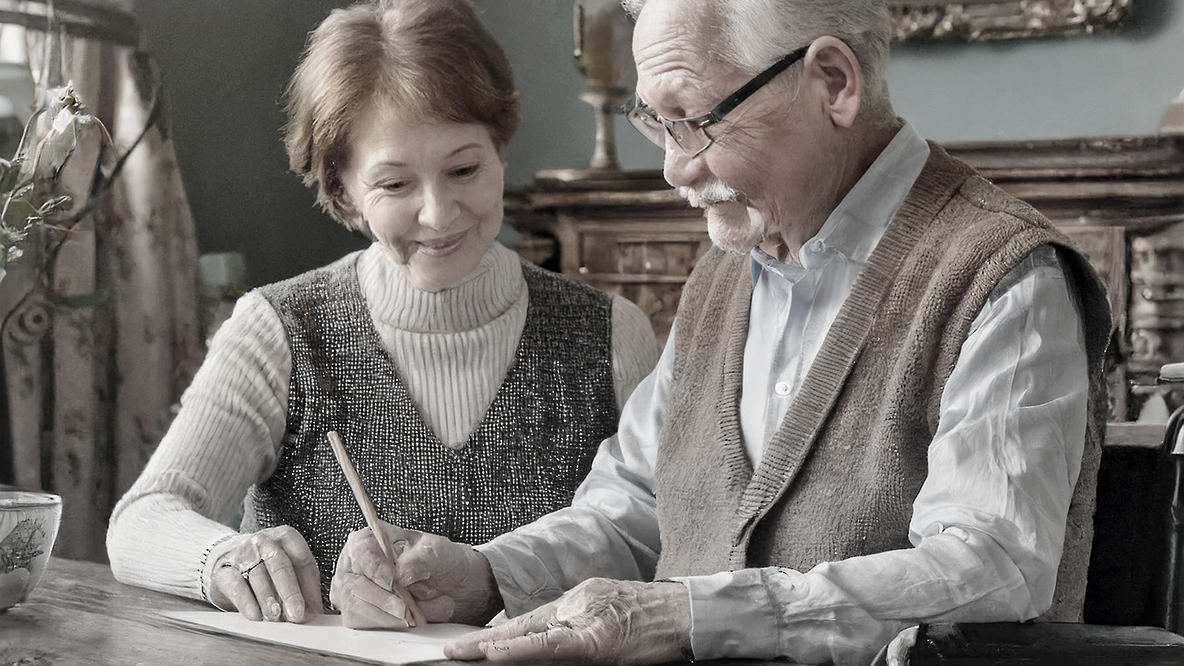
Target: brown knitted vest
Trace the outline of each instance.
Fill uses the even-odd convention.
[[[925,168],[857,278],[758,468],[754,472],[743,448],[739,422],[741,379],[752,283],[749,257],[712,249],[697,265],[680,299],[673,376],[668,415],[660,437],[657,467],[657,499],[663,546],[656,576],[698,575],[753,566],[781,566],[805,571],[822,562],[911,547],[907,535],[913,502],[927,474],[926,453],[937,427],[941,394],[974,319],[1001,278],[1039,245],[1055,245],[1084,315],[1092,391],[1085,460],[1072,507],[1061,572],[1054,607],[1058,619],[1079,619],[1091,538],[1095,475],[1107,409],[1102,363],[1109,332],[1109,309],[1099,280],[1084,258],[1036,210],[996,188],[934,144]]]

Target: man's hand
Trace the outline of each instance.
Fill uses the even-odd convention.
[[[317,563],[306,542],[296,529],[283,525],[253,533],[236,536],[219,543],[211,553],[214,563],[210,583],[209,598],[214,605],[225,610],[236,609],[248,619],[302,623],[311,615],[324,614]]]
[[[445,649],[445,655],[452,659],[526,660],[531,659],[555,659],[606,662],[617,664],[652,664],[685,659],[690,655],[690,600],[686,586],[676,582],[645,583],[602,579],[590,579],[573,588],[557,600],[501,625],[468,635]]]
[[[406,627],[404,604],[393,591],[396,580],[414,597],[429,622],[453,622],[482,625],[501,609],[502,604],[490,566],[486,558],[469,546],[452,542],[444,537],[400,528],[381,521],[384,537],[391,543],[398,560],[392,565],[385,557],[371,529],[363,528],[352,533],[339,556],[331,586],[330,601],[341,613],[344,626],[362,629],[394,629]]]

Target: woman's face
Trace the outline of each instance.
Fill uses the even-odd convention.
[[[503,217],[504,162],[485,125],[478,123],[428,123],[389,104],[375,103],[357,118],[348,154],[350,159],[341,172],[345,193],[372,234],[419,289],[433,293],[459,284],[477,266],[499,231]]]

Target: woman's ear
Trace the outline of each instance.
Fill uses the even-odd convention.
[[[818,77],[826,92],[823,102],[824,112],[836,126],[850,128],[855,122],[861,103],[863,84],[862,72],[856,56],[847,44],[840,39],[830,36],[823,36],[813,42],[806,57],[806,67],[810,69],[810,74]]]

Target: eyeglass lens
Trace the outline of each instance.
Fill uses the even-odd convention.
[[[627,113],[627,117],[633,127],[651,142],[661,148],[665,148],[665,141],[669,135],[684,151],[692,154],[697,153],[710,144],[711,140],[694,119],[667,121],[660,120],[654,112],[638,100],[636,106]]]

